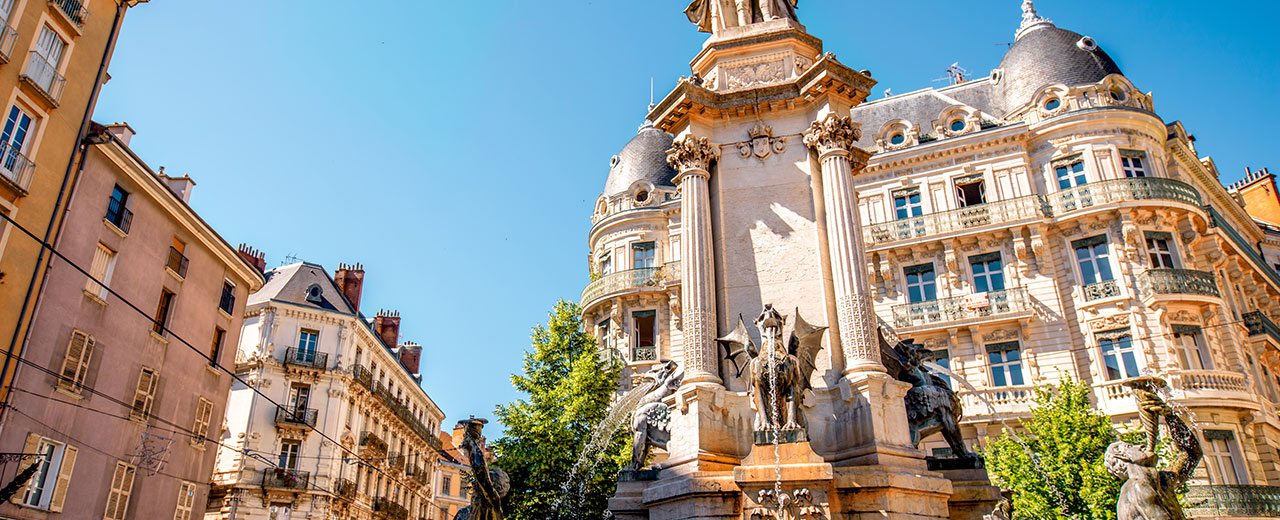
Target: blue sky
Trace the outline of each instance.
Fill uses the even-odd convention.
[[[521,0],[426,1],[246,0],[205,1],[155,0],[130,11],[95,118],[101,122],[128,121],[138,132],[132,147],[152,165],[198,181],[191,204],[233,245],[243,241],[267,252],[268,266],[279,266],[288,254],[327,266],[360,261],[367,269],[363,310],[398,309],[403,314],[403,338],[424,344],[424,386],[451,419],[492,415],[494,405],[517,398],[508,377],[520,368],[531,330],[559,298],[576,300],[587,278],[586,240],[592,203],[603,185],[610,157],[636,132],[649,101],[650,77],[660,98],[674,86],[705,38],[681,14],[687,0],[540,2]],[[1168,121],[1182,120],[1197,137],[1199,152],[1215,157],[1226,184],[1242,177],[1244,167],[1280,167],[1270,123],[1280,117],[1276,99],[1280,45],[1271,35],[1280,10],[1273,1],[1197,2],[1186,0],[1130,0],[1086,8],[1066,0],[1040,0],[1036,7],[1058,25],[1095,38],[1140,89],[1155,93],[1156,110]],[[871,70],[878,81],[873,97],[944,84],[945,68],[955,61],[979,78],[997,66],[1020,20],[1020,0],[883,2],[804,0],[799,18],[844,64]]]

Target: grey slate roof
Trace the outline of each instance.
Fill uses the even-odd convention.
[[[641,127],[637,135],[626,144],[618,154],[616,162],[612,165],[603,192],[604,196],[608,197],[627,191],[637,180],[647,180],[656,186],[673,187],[672,180],[678,174],[666,161],[666,151],[672,147],[673,140],[672,136],[647,124]]]
[[[350,314],[356,314],[332,279],[322,266],[304,262],[274,268],[265,273],[267,280],[266,284],[258,291],[249,296],[247,304],[251,305],[273,300],[286,302],[302,306]],[[314,284],[321,288],[321,296],[318,302],[308,301],[305,292]]]
[[[884,124],[891,120],[904,119],[921,128],[922,134],[932,132],[932,122],[938,119],[944,109],[957,104],[962,104],[978,109],[994,119],[1002,117],[1005,109],[998,103],[999,97],[995,90],[995,85],[988,77],[940,89],[926,89],[870,101],[856,107],[851,112],[851,120],[861,124],[865,136],[861,144],[864,148],[872,146],[876,135]]]
[[[1009,108],[1029,102],[1036,91],[1049,84],[1061,83],[1071,86],[1096,83],[1111,74],[1121,74],[1120,67],[1099,47],[1089,52],[1077,46],[1083,37],[1074,32],[1052,26],[1046,26],[1025,32],[1009,50],[999,66],[1003,71],[1000,93]]]

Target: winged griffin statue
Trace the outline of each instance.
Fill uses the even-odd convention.
[[[905,401],[912,443],[917,447],[922,439],[939,432],[952,450],[954,456],[963,459],[972,459],[976,457],[964,444],[959,425],[963,409],[960,399],[944,379],[925,368],[925,357],[932,352],[923,346],[906,340],[891,346],[882,329],[880,333],[881,360],[888,373],[896,379],[913,385],[905,397]]]
[[[738,325],[730,334],[717,340],[726,349],[726,356],[733,364],[739,377],[748,372],[757,413],[755,423],[756,431],[781,430],[804,430],[808,426],[799,405],[804,391],[810,388],[810,378],[816,369],[816,357],[821,348],[821,338],[827,327],[810,325],[801,318],[797,308],[793,329],[787,342],[783,343],[783,329],[787,320],[770,305],[766,304],[763,311],[754,321],[760,333],[763,347],[757,348],[747,331],[743,317],[739,315]],[[774,369],[772,376],[769,369],[772,365]]]
[[[670,407],[662,402],[665,398],[673,394],[683,380],[683,371],[678,370],[675,361],[665,361],[645,374],[644,378],[652,382],[651,390],[641,399],[632,415],[633,448],[631,465],[626,469],[633,471],[639,471],[643,469],[651,447],[665,449],[670,437]]]

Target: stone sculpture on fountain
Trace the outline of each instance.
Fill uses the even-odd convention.
[[[632,415],[633,446],[631,463],[626,470],[632,472],[639,472],[644,468],[651,447],[665,448],[670,436],[670,421],[671,411],[669,406],[662,402],[667,397],[673,394],[683,380],[683,372],[678,370],[675,361],[665,361],[644,374],[644,378],[653,382],[652,390],[642,398]]]
[[[810,388],[810,378],[815,370],[817,353],[822,349],[821,338],[827,327],[810,325],[801,318],[797,308],[795,324],[789,339],[784,345],[782,338],[786,318],[777,312],[770,304],[766,304],[762,313],[753,321],[760,332],[763,346],[758,350],[748,333],[741,314],[737,327],[728,335],[717,340],[726,350],[726,358],[733,363],[739,377],[749,370],[748,379],[751,383],[752,395],[756,410],[755,428],[756,432],[781,431],[790,439],[802,440],[807,424],[800,406],[804,391]]]
[[[926,370],[924,366],[924,356],[930,352],[923,346],[912,343],[908,340],[891,347],[881,333],[881,351],[882,361],[890,374],[898,380],[912,384],[905,398],[912,443],[918,448],[920,440],[940,431],[956,458],[971,460],[978,458],[968,450],[964,443],[959,426],[962,415],[962,405],[957,395],[941,377]]]
[[[1177,496],[1177,489],[1187,482],[1203,456],[1202,448],[1194,433],[1155,392],[1155,385],[1164,381],[1143,378],[1130,384],[1139,408],[1139,416],[1147,435],[1146,446],[1137,446],[1121,441],[1112,444],[1106,449],[1104,462],[1108,471],[1123,482],[1117,507],[1117,520],[1182,520],[1186,518]],[[1156,449],[1158,442],[1159,420],[1162,416],[1167,427],[1172,443],[1178,454],[1165,472],[1158,469],[1159,459]]]
[[[503,520],[502,500],[510,490],[510,480],[508,475],[500,469],[488,469],[482,429],[488,420],[472,417],[458,422],[465,427],[461,447],[469,462],[471,469],[472,480],[470,505],[457,513],[454,520]]]

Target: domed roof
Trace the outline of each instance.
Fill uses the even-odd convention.
[[[602,193],[607,197],[628,191],[638,181],[647,181],[656,186],[673,187],[672,181],[677,173],[667,162],[666,151],[672,148],[674,137],[646,123],[639,131],[637,135],[627,143],[611,162],[611,168]]]
[[[1019,33],[1018,38],[1003,58],[1000,67],[1002,71],[1002,93],[1005,106],[1011,109],[1031,101],[1031,97],[1044,86],[1056,83],[1074,86],[1099,82],[1108,75],[1122,73],[1115,62],[1091,39],[1070,31],[1056,27],[1046,21]]]

